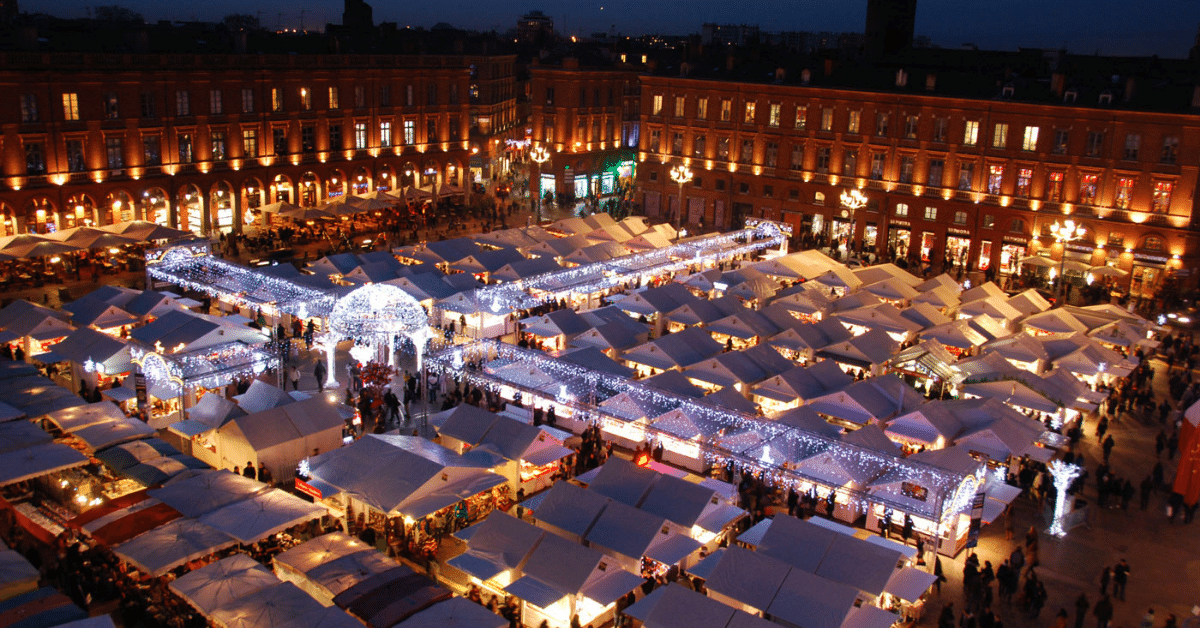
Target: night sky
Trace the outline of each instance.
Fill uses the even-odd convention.
[[[1018,47],[1066,48],[1074,54],[1157,55],[1170,58],[1187,57],[1200,23],[1200,0],[919,0],[916,33],[930,36],[935,45],[952,48],[968,42],[987,49],[1014,49]],[[557,29],[572,35],[614,30],[623,34],[698,32],[703,22],[759,24],[764,30],[863,31],[866,0],[775,0],[754,4],[739,0],[576,0],[497,2],[493,0],[444,0],[437,2],[373,0],[375,22],[392,21],[405,25],[429,27],[441,21],[466,29],[509,30],[523,10],[540,8],[555,19]],[[63,17],[84,17],[88,6],[117,4],[133,9],[152,21],[164,19],[216,21],[228,13],[257,13],[267,27],[299,28],[301,10],[305,10],[304,26],[311,28],[341,22],[342,0],[81,0],[19,0],[21,11],[40,11]]]

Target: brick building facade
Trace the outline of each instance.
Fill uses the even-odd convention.
[[[643,76],[638,181],[647,215],[677,218],[682,197],[684,223],[725,228],[751,215],[786,220],[796,229],[841,243],[856,242],[881,255],[900,254],[941,267],[943,262],[964,265],[970,270],[1016,271],[1019,258],[1038,253],[1060,261],[1063,251],[1046,230],[1052,223],[1070,218],[1086,227],[1085,238],[1067,245],[1066,258],[1090,265],[1111,264],[1126,272],[1132,293],[1150,295],[1170,268],[1193,285],[1200,252],[1195,223],[1197,174],[1200,169],[1200,117],[1185,104],[1174,112],[1134,110],[1113,105],[1113,92],[1101,93],[1090,102],[1058,84],[1050,102],[1018,102],[1007,86],[995,100],[939,95],[935,75],[928,75],[923,90],[870,91],[788,84],[767,84]],[[696,176],[681,189],[669,176],[671,166],[688,163]],[[850,189],[861,189],[868,201],[860,210],[843,207],[839,198]],[[898,72],[896,85],[903,86],[908,76]]]
[[[102,225],[137,218],[204,233],[239,230],[256,219],[254,207],[280,200],[310,207],[345,193],[416,186],[432,191],[467,182],[470,117],[470,69],[462,56],[321,55],[220,55],[0,53],[0,87],[9,97],[0,101],[0,233],[44,232],[86,224]]]

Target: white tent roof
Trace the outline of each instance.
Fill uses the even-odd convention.
[[[792,569],[767,609],[771,615],[788,623],[803,628],[839,628],[854,605],[858,594],[854,588],[834,582],[799,569]]]
[[[215,552],[238,543],[235,539],[196,520],[187,518],[174,520],[115,547],[114,553],[139,569],[153,576],[158,576],[183,563]]]
[[[202,516],[200,521],[233,537],[245,544],[254,543],[276,533],[309,520],[321,517],[328,512],[324,507],[311,503],[278,489],[272,489],[244,500],[231,503]]]
[[[367,551],[357,552],[343,556],[317,566],[306,573],[305,577],[321,591],[328,591],[331,598],[336,596],[373,576],[386,572],[400,565],[372,548]]]
[[[757,610],[764,611],[769,608],[777,592],[792,568],[781,561],[733,545],[726,550],[706,581],[707,588]]]
[[[693,527],[714,496],[714,491],[694,483],[666,475],[660,475],[640,505],[640,509],[687,528]]]
[[[169,588],[206,616],[211,614],[214,610],[279,582],[278,578],[263,566],[245,554],[235,554],[196,570],[188,573],[169,583]]]
[[[288,550],[275,557],[273,562],[277,570],[281,567],[300,575],[306,574],[320,565],[350,554],[374,549],[361,541],[348,536],[340,532],[336,532],[314,538]]]
[[[603,547],[625,556],[637,559],[647,556],[647,550],[655,540],[663,526],[665,519],[618,502],[612,502],[605,509],[587,534],[586,539],[590,545]]]
[[[604,557],[601,553],[552,534],[547,534],[529,556],[523,571],[526,577],[531,577],[566,595],[574,594],[580,591]]]
[[[13,584],[24,582],[29,582],[35,588],[40,575],[38,570],[18,552],[13,550],[2,550],[0,554],[0,589],[4,589]]]
[[[197,517],[218,509],[228,504],[245,499],[263,490],[265,486],[255,480],[223,470],[212,470],[171,481],[161,488],[150,491],[150,495],[174,508],[186,517]]]
[[[871,544],[851,536],[838,535],[834,540],[816,572],[821,577],[848,585],[872,595],[879,595],[887,584],[901,557],[900,552]]]
[[[0,453],[0,487],[66,469],[88,464],[88,458],[73,448],[63,444],[50,442],[37,444],[21,449]]]
[[[97,423],[75,431],[73,435],[82,440],[90,453],[121,443],[144,438],[154,435],[155,429],[141,420],[122,417],[118,420],[113,420]]]
[[[45,417],[65,432],[71,433],[86,427],[100,423],[114,420],[123,421],[127,419],[126,414],[115,404],[108,400],[64,409],[49,413]]]
[[[581,537],[587,533],[608,503],[607,499],[601,495],[568,482],[557,482],[546,492],[546,496],[536,508],[534,515],[536,519]]]
[[[245,393],[234,397],[240,407],[249,415],[292,403],[296,401],[284,391],[277,387],[257,379],[252,381],[250,386]]]
[[[595,478],[589,485],[589,489],[615,501],[635,508],[640,504],[658,475],[653,471],[638,466],[629,461],[613,456],[603,465]]]
[[[895,613],[868,604],[864,604],[859,607],[851,608],[840,628],[889,628],[901,618]]]
[[[759,553],[776,559],[800,569],[815,573],[838,534],[834,532],[803,520],[792,517],[776,517],[764,533],[757,549]]]
[[[295,585],[289,582],[282,582],[271,586],[265,587],[215,610],[209,619],[222,628],[300,628],[309,624],[306,618],[323,614],[326,608]]]
[[[479,528],[469,538],[467,551],[457,557],[450,559],[449,564],[458,568],[482,580],[487,580],[508,569],[516,569],[542,538],[544,531],[528,523],[502,512],[495,512],[474,527]]]
[[[938,577],[930,572],[910,567],[904,567],[895,571],[884,588],[885,592],[889,593],[901,599],[912,602],[918,600],[930,587]]]
[[[645,628],[726,628],[736,610],[716,600],[677,584],[670,584],[644,622]]]
[[[506,619],[465,598],[453,597],[413,615],[396,626],[398,628],[503,628],[510,624]]]

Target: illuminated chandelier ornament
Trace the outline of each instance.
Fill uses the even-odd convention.
[[[1049,533],[1059,537],[1065,536],[1066,530],[1063,525],[1066,512],[1067,496],[1067,490],[1075,479],[1082,473],[1083,469],[1077,465],[1067,464],[1058,459],[1049,463],[1048,468],[1052,476],[1056,492],[1056,498],[1053,522],[1048,530]]]
[[[372,356],[377,355],[381,347],[388,347],[389,363],[394,359],[396,336],[403,336],[411,339],[416,349],[418,370],[420,366],[424,346],[430,336],[427,313],[415,298],[397,286],[386,284],[367,284],[351,292],[336,302],[329,316],[329,328],[336,336],[353,339],[357,342],[368,346]]]

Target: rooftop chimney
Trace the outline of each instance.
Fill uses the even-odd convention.
[[[1065,86],[1065,75],[1061,72],[1054,72],[1051,77],[1050,90],[1053,95],[1057,97],[1062,97]]]

